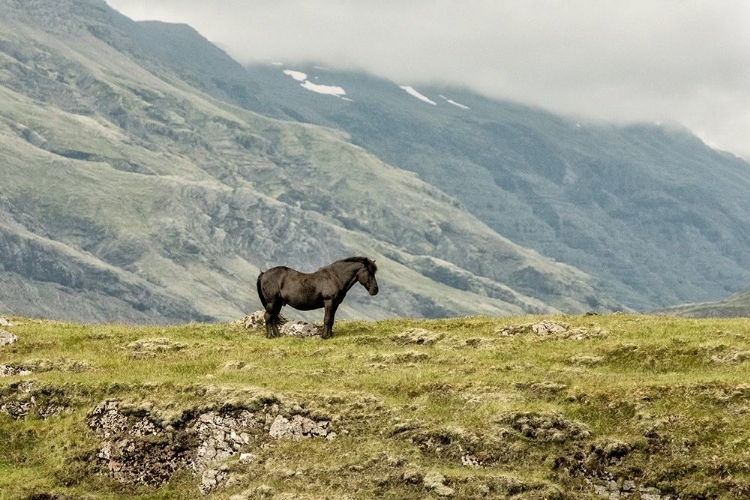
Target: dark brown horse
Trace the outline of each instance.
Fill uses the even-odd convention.
[[[259,274],[257,282],[258,295],[265,309],[266,337],[270,338],[279,336],[278,320],[281,309],[286,304],[299,310],[325,309],[322,338],[331,338],[335,314],[337,309],[352,286],[358,282],[373,296],[378,293],[378,286],[375,276],[377,269],[376,262],[365,257],[350,257],[321,268],[312,273],[302,273],[285,266],[277,266]]]

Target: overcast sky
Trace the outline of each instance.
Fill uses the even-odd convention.
[[[345,68],[360,68],[403,85],[437,82],[466,86],[487,95],[537,105],[556,112],[616,121],[676,121],[690,128],[708,144],[750,159],[750,1],[746,0],[249,0],[194,1],[190,0],[106,0],[111,6],[135,20],[151,19],[187,23],[243,64],[256,61],[313,62]]]

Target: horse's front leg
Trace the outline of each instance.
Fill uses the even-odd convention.
[[[325,339],[332,337],[333,333],[332,329],[338,304],[335,300],[328,300],[324,302],[325,313],[324,316],[324,322],[323,329],[321,335],[322,338]]]

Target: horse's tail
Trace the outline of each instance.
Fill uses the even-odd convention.
[[[257,292],[264,309],[266,308],[267,304],[267,300],[266,300],[262,291],[261,280],[265,272],[261,271],[258,277],[257,282]]]

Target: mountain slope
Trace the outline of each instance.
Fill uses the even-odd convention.
[[[417,173],[420,178],[462,201],[474,215],[507,238],[590,273],[628,306],[643,310],[661,306],[721,298],[750,284],[750,164],[735,157],[710,149],[686,130],[674,125],[613,126],[566,119],[530,107],[488,99],[466,90],[424,86],[413,88],[359,73],[299,65],[249,67],[250,75],[264,93],[262,111],[289,119],[341,128],[352,140],[394,166]],[[346,100],[310,91],[284,71],[302,72],[306,82],[343,88]]]
[[[750,317],[750,287],[719,301],[691,304],[687,304],[664,309],[654,312],[654,314],[692,318],[719,318]]]
[[[433,316],[617,309],[618,305],[594,287],[589,276],[506,240],[466,211],[462,204],[407,172],[392,167],[348,141],[339,131],[269,119],[204,94],[222,87],[196,86],[195,67],[180,73],[162,60],[178,53],[154,39],[154,29],[176,44],[191,40],[209,45],[188,27],[132,22],[95,0],[37,1],[25,4],[1,0],[4,15],[0,22],[0,234],[0,308],[19,314],[93,321],[107,320],[149,322],[229,320],[259,307],[254,285],[259,269],[283,263],[308,272],[346,255],[364,253],[379,260],[382,294],[373,300],[357,286],[342,307],[341,317]],[[218,51],[203,46],[209,61]]]

